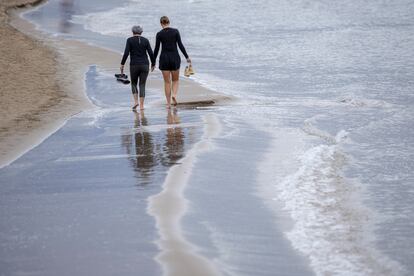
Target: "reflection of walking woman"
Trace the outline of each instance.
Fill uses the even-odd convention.
[[[133,36],[127,39],[124,54],[122,58],[121,65],[121,74],[123,73],[124,65],[129,54],[130,56],[130,67],[131,87],[134,100],[134,105],[132,108],[135,110],[138,106],[138,93],[137,84],[139,79],[139,84],[140,110],[144,109],[145,87],[147,78],[149,73],[149,69],[148,54],[151,60],[151,71],[153,71],[155,66],[155,58],[148,39],[141,36],[143,31],[142,27],[138,26],[133,26],[132,29]]]
[[[176,164],[184,155],[184,132],[179,124],[180,120],[177,113],[177,109],[168,109],[167,118],[167,123],[169,126],[166,131],[166,137],[164,147],[163,146],[164,151],[163,158],[161,158],[161,163],[165,166],[171,166]]]
[[[157,33],[156,40],[156,44],[154,52],[155,59],[156,59],[159,51],[160,44],[162,44],[162,48],[159,63],[159,68],[162,72],[164,81],[165,94],[167,102],[167,106],[169,107],[171,103],[171,97],[174,105],[178,103],[176,99],[178,90],[179,82],[179,72],[181,60],[178,52],[177,45],[178,43],[178,46],[185,57],[188,63],[192,63],[182,43],[179,31],[177,29],[169,27],[170,22],[167,16],[163,16],[160,20],[161,25],[163,29]]]
[[[132,165],[134,169],[137,173],[137,177],[139,181],[139,185],[148,184],[152,181],[150,178],[153,173],[153,167],[157,165],[157,160],[155,157],[155,147],[151,133],[142,129],[143,126],[147,126],[148,124],[147,120],[144,114],[144,110],[141,110],[141,112],[135,112],[134,132],[122,135],[122,144],[125,148]]]

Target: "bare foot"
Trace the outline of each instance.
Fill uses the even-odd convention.
[[[135,111],[138,106],[138,104],[136,104],[132,107],[133,111],[134,109]]]
[[[174,97],[172,97],[174,107],[175,106],[178,104],[176,98]]]

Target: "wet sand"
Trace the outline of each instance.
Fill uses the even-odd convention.
[[[51,38],[35,30],[34,26],[18,17],[21,10],[9,10],[12,17],[9,19],[10,25],[22,32],[21,33],[8,27],[10,32],[13,32],[29,44],[37,45],[37,50],[43,54],[34,53],[34,47],[27,50],[27,54],[31,59],[23,59],[22,63],[17,66],[17,71],[10,71],[22,78],[21,81],[9,81],[2,96],[5,99],[2,104],[7,102],[9,109],[3,108],[7,116],[2,117],[2,139],[0,143],[2,149],[1,167],[9,164],[37,145],[41,152],[47,156],[49,146],[43,147],[44,144],[50,145],[50,139],[44,140],[56,131],[62,142],[54,144],[58,150],[59,144],[68,146],[68,142],[62,134],[71,126],[61,128],[69,117],[79,113],[80,119],[82,116],[93,116],[92,128],[94,123],[100,120],[100,112],[119,112],[113,101],[109,101],[106,106],[108,111],[102,111],[102,106],[98,106],[85,95],[87,72],[90,72],[92,65],[109,74],[117,73],[120,55],[108,50],[97,48],[78,41]],[[168,275],[185,275],[184,271],[204,271],[206,275],[218,275],[211,263],[195,251],[191,243],[185,241],[185,238],[180,239],[181,243],[174,240],[165,247],[165,244],[158,244],[161,251],[157,259],[168,272]],[[182,80],[178,99],[179,106],[193,108],[215,103],[223,103],[232,99],[219,93],[204,88],[189,80]],[[185,214],[185,209],[179,208],[185,204],[185,197],[178,198],[172,201],[171,198],[159,198],[158,203],[171,205],[170,213],[176,218],[166,226],[157,229],[161,238],[176,236],[176,230],[180,228],[180,218]],[[183,178],[182,169],[186,173],[190,170],[197,150],[197,147],[184,164],[170,172],[160,194],[169,194],[171,183],[181,182],[183,191],[186,181]],[[16,224],[24,224],[22,231],[26,233],[19,233],[22,238],[41,235],[41,232],[31,232],[29,229],[32,226],[16,219],[12,214],[2,214],[5,224],[7,220],[9,225],[13,226],[11,230],[4,224],[1,226],[7,237],[7,230],[14,231],[13,228]],[[5,209],[15,206],[25,208],[25,204],[9,205],[10,200],[21,200],[20,192],[12,187],[2,187],[5,195],[1,202]],[[46,275],[57,268],[54,266],[63,264],[55,255],[55,264],[48,266],[41,262],[38,266],[29,262],[23,263],[19,270],[32,271],[45,266],[50,268],[42,272]],[[147,89],[163,94],[163,84],[160,72],[152,74]],[[38,187],[32,186],[35,181],[24,178],[20,181],[12,176],[8,181],[19,187],[26,186],[25,191],[30,194],[30,190]],[[52,208],[55,205],[53,198],[44,197],[41,201],[36,195],[27,198],[31,205],[44,204]],[[214,135],[219,124],[210,118],[204,122],[207,140],[212,135]],[[44,164],[34,170],[28,170],[35,174],[41,167],[49,167],[44,173],[53,175],[58,172],[47,160],[37,157],[39,164]],[[49,226],[51,221],[45,218],[48,208],[35,207],[37,213],[28,216],[34,216]],[[166,100],[161,96],[157,100],[147,101],[147,108],[166,110],[162,106]],[[53,159],[59,163],[70,162],[76,166],[88,159],[67,159],[54,155]],[[89,160],[92,164],[94,160],[113,159],[132,156],[135,154],[127,151],[127,155],[107,155],[107,157],[100,156]],[[156,208],[151,208],[151,214],[158,222],[165,220],[164,211]],[[19,94],[19,98],[15,98],[18,83],[32,86],[24,90],[30,94]],[[24,160],[17,163],[17,171],[22,171],[19,164],[29,164],[29,167],[33,166],[30,160],[33,156],[28,154],[29,160],[24,156],[18,160]],[[73,194],[72,200],[83,202],[81,198],[88,197],[83,192]],[[28,250],[21,250],[10,244],[17,259]],[[3,175],[3,180],[8,178],[8,171],[16,171],[15,164],[7,167]],[[6,271],[15,271],[11,260],[5,261]],[[70,216],[77,211],[64,203],[58,206],[68,208]],[[52,238],[49,243],[41,238],[42,242],[54,247],[57,241]],[[78,124],[75,128],[83,129],[84,136],[89,131]],[[75,267],[82,273],[89,270],[87,268]],[[138,250],[136,254],[147,254],[146,250]],[[7,62],[16,63],[20,59],[12,59]],[[25,110],[25,115],[22,118],[19,110]],[[93,182],[100,182],[99,178],[88,180]],[[35,243],[31,250],[39,249]],[[52,186],[44,186],[45,189],[54,189]],[[84,140],[80,137],[77,139],[79,144]],[[122,112],[130,112],[126,106]],[[156,233],[147,230],[146,235]],[[63,260],[65,253],[58,254]],[[65,175],[71,179],[73,178],[72,174]],[[60,198],[66,202],[68,198],[64,197]],[[72,247],[68,244],[66,246],[70,251]],[[79,167],[75,170],[82,174]],[[156,268],[147,268],[146,272]],[[126,210],[132,206],[124,206]],[[128,250],[128,246],[120,251]],[[32,102],[35,97],[38,102]],[[127,86],[122,89],[128,91]],[[199,148],[204,144],[197,144]],[[19,107],[12,108],[14,104]],[[39,65],[42,64],[46,66],[45,68]],[[67,232],[70,236],[72,232]],[[93,217],[88,218],[92,221]]]
[[[199,142],[193,146],[193,147],[180,162],[169,170],[161,192],[149,198],[148,211],[156,220],[156,224],[160,237],[157,243],[161,251],[158,255],[157,259],[163,267],[166,275],[193,276],[191,275],[209,276],[220,275],[220,274],[212,261],[198,254],[193,245],[186,239],[181,226],[181,221],[188,210],[188,202],[184,195],[184,191],[191,175],[192,168],[196,157],[200,152],[207,151],[212,147],[211,140],[217,137],[220,132],[220,124],[215,116],[212,114],[204,119],[205,125],[204,133]]]
[[[205,261],[189,242],[185,248],[178,244],[173,244],[166,250],[154,243],[164,235],[176,235],[176,228],[181,228],[181,220],[173,220],[168,228],[158,229],[155,224],[156,218],[163,218],[163,210],[153,210],[151,215],[147,213],[148,197],[161,193],[172,184],[180,183],[184,189],[186,183],[181,174],[172,172],[184,170],[188,174],[200,146],[196,141],[202,141],[203,132],[214,133],[212,118],[204,122],[201,117],[204,113],[195,108],[169,109],[150,104],[144,112],[134,113],[129,110],[129,88],[115,82],[112,77],[98,67],[92,65],[86,75],[86,88],[90,97],[101,100],[96,109],[83,112],[73,117],[60,129],[43,143],[0,171],[1,193],[0,197],[1,221],[0,226],[2,230],[0,251],[2,272],[12,274],[17,271],[39,275],[137,275],[162,275],[161,268],[156,262],[156,256],[168,252],[180,252],[164,262],[165,268],[178,267],[181,271],[191,265],[195,271],[205,271]],[[188,211],[178,209],[187,200],[183,197],[174,202],[168,197],[164,203],[170,203],[172,216],[178,218]],[[160,98],[151,87],[148,92],[150,99]],[[168,275],[182,275],[172,272]],[[37,253],[28,257],[29,252]],[[185,157],[192,151],[190,158]],[[193,145],[198,145],[195,151]]]

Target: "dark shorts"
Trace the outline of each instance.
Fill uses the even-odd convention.
[[[181,59],[178,53],[172,52],[165,52],[161,54],[159,62],[159,69],[165,71],[175,71],[179,69],[180,69],[181,61]]]

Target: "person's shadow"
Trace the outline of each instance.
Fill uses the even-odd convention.
[[[152,136],[150,132],[144,130],[143,127],[149,125],[145,116],[144,111],[139,112],[134,112],[135,116],[134,125],[134,134],[128,134],[122,136],[122,143],[125,148],[132,166],[137,174],[137,178],[141,179],[140,185],[144,185],[149,183],[149,179],[153,171],[153,167],[157,165],[157,161],[155,157],[154,150],[154,145]]]

